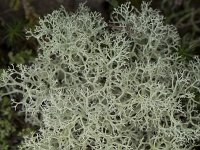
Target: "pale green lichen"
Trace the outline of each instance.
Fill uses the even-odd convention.
[[[28,36],[36,38],[40,44],[38,57],[31,66],[18,65],[17,69],[12,68],[4,72],[1,78],[2,83],[1,87],[7,87],[8,91],[6,94],[17,94],[22,95],[22,100],[19,102],[13,98],[15,106],[21,104],[26,115],[26,120],[34,124],[40,125],[40,130],[25,138],[24,143],[19,148],[29,150],[107,150],[144,150],[148,149],[157,150],[187,150],[192,148],[200,136],[199,112],[196,110],[197,104],[195,97],[195,93],[200,91],[200,62],[197,57],[194,61],[187,64],[177,55],[177,51],[179,44],[179,37],[175,27],[163,24],[163,18],[157,10],[152,10],[147,3],[143,3],[140,11],[127,3],[114,10],[109,24],[104,22],[99,13],[90,12],[85,6],[80,6],[79,10],[73,14],[69,14],[62,8],[48,15],[39,21],[39,25],[32,31],[27,32]]]

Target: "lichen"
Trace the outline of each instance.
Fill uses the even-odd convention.
[[[188,64],[181,60],[177,53],[179,45],[179,36],[175,27],[171,25],[166,25],[163,23],[164,17],[159,14],[159,11],[151,9],[148,3],[143,3],[140,11],[127,3],[115,9],[111,16],[111,21],[108,23],[104,22],[100,14],[95,12],[90,12],[88,8],[82,5],[76,13],[67,13],[64,8],[57,10],[41,19],[38,26],[32,31],[27,31],[28,37],[35,37],[40,45],[38,57],[33,64],[29,66],[23,65],[18,65],[17,68],[11,68],[3,73],[1,79],[1,87],[7,87],[8,91],[5,95],[12,94],[17,94],[22,95],[21,101],[13,99],[14,106],[22,105],[22,110],[26,115],[26,121],[36,124],[40,126],[40,130],[25,138],[23,143],[19,149],[34,150],[38,149],[41,150],[88,150],[92,149],[97,150],[140,150],[144,149],[161,150],[185,150],[191,149],[194,145],[196,140],[200,138],[199,114],[196,108],[197,104],[195,97],[195,91],[200,92],[200,60],[197,58]]]

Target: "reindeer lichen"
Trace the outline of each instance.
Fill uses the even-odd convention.
[[[164,17],[160,15],[158,11],[150,8],[148,3],[143,3],[140,11],[129,4],[127,3],[115,9],[111,16],[111,21],[108,23],[104,22],[100,14],[96,12],[91,12],[82,4],[76,13],[67,13],[64,8],[57,10],[41,19],[38,26],[32,31],[27,32],[28,37],[35,37],[40,45],[38,57],[31,66],[19,65],[15,68],[10,68],[2,74],[1,81],[1,87],[6,87],[8,90],[6,95],[21,95],[22,99],[17,101],[14,96],[12,101],[15,106],[22,105],[22,110],[26,115],[26,121],[39,125],[40,129],[38,132],[26,137],[20,148],[23,150],[96,150],[144,150],[148,149],[157,150],[187,150],[192,148],[200,137],[200,116],[196,107],[198,105],[195,94],[200,91],[200,61],[197,57],[192,61],[187,63],[178,56],[177,52],[179,45],[179,36],[175,27],[171,25],[166,25],[163,23]]]

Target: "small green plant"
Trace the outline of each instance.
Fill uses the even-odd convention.
[[[11,64],[26,64],[24,63],[29,61],[30,63],[34,58],[34,54],[33,56],[32,50],[26,50],[24,51],[19,51],[19,52],[15,54],[14,55],[12,51],[8,53],[8,56]]]
[[[5,97],[1,97],[0,102],[0,142],[0,150],[16,150],[21,141],[23,136],[29,134],[34,131],[35,127],[29,125],[24,123],[22,116],[23,118],[23,115],[19,113],[15,112],[15,111],[11,106],[11,102],[10,97],[3,96]],[[0,91],[1,95],[3,92],[4,91]]]
[[[9,7],[15,10],[15,11],[19,10],[19,9],[21,2],[20,0],[9,0]]]
[[[182,0],[175,0],[177,1],[171,0],[162,0],[161,3],[161,8],[165,15],[167,16],[166,21],[168,23],[174,23],[180,32],[182,37],[183,37],[181,43],[181,48],[179,49],[179,53],[183,56],[187,58],[187,59],[192,57],[195,55],[200,55],[199,51],[200,45],[200,41],[199,37],[200,29],[199,24],[200,26],[200,21],[199,17],[200,13],[200,8],[196,6],[200,5],[199,1],[194,2],[196,1],[186,0],[188,1]]]
[[[15,22],[9,25],[9,24],[5,27],[6,29],[6,34],[5,38],[7,45],[11,47],[11,46],[13,47],[17,45],[18,45],[18,43],[19,41],[24,39],[25,35],[24,34],[23,27],[24,29],[24,22],[22,21],[15,21]]]
[[[198,47],[200,47],[200,38],[193,39],[195,38],[191,37],[191,34],[185,34],[181,40],[181,44],[180,42],[181,48],[180,46],[178,53],[179,51],[180,56],[184,57],[188,59],[192,59],[196,52],[195,52]]]
[[[2,150],[6,150],[10,149],[10,144],[12,143],[8,143],[11,141],[9,140],[8,140],[11,136],[16,131],[16,127],[12,125],[12,119],[14,111],[12,109],[11,111],[10,103],[11,105],[9,98],[5,97],[0,100],[0,130],[1,128],[0,133],[0,149]]]

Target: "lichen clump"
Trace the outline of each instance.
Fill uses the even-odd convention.
[[[22,95],[20,101],[13,96],[13,103],[15,107],[21,105],[27,121],[40,126],[39,131],[29,136],[25,137],[24,141],[20,147],[23,150],[91,150],[144,150],[148,149],[157,150],[184,150],[192,148],[200,137],[200,116],[196,108],[198,104],[195,94],[200,92],[200,60],[197,58],[187,63],[179,57],[177,52],[179,45],[179,36],[175,27],[163,23],[164,18],[160,15],[158,11],[150,8],[148,3],[143,3],[140,11],[129,4],[127,3],[115,9],[111,16],[111,19],[109,23],[104,22],[100,14],[96,12],[90,12],[87,7],[81,5],[79,9],[76,13],[67,13],[64,8],[57,10],[41,19],[38,26],[32,31],[27,31],[27,36],[36,38],[39,44],[39,53],[33,64],[28,66],[24,65],[19,65],[4,72],[1,78],[1,87],[6,87],[8,90],[6,94]]]

